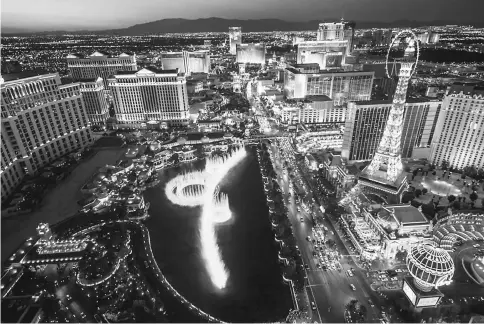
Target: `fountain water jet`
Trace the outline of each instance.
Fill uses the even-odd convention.
[[[238,148],[229,155],[222,157],[214,157],[207,159],[206,166],[204,171],[195,171],[180,175],[169,181],[165,188],[165,194],[172,203],[189,207],[202,206],[202,210],[200,220],[200,234],[202,250],[202,255],[212,282],[217,288],[221,289],[225,288],[228,277],[228,272],[222,259],[219,247],[217,243],[215,223],[222,223],[228,221],[231,217],[231,212],[229,206],[228,195],[219,192],[219,184],[233,167],[239,163],[245,158],[246,154],[244,146]],[[183,190],[189,186],[188,190]]]

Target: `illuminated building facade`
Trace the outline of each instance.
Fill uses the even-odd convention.
[[[389,101],[369,101],[365,102],[349,102],[347,106],[347,112],[345,123],[345,131],[342,154],[348,161],[358,161],[371,160],[373,157],[383,136],[392,105]],[[423,157],[428,157],[430,141],[435,130],[436,118],[440,108],[440,102],[423,100],[412,99],[404,104],[404,114],[401,139],[401,156],[406,159],[419,154]],[[425,150],[414,153],[417,147]]]
[[[297,63],[302,64],[317,63],[321,70],[342,68],[346,61],[345,59],[348,53],[348,41],[342,40],[340,41],[306,41],[297,44]]]
[[[188,124],[189,114],[189,110],[186,79],[184,75],[178,73],[178,70],[166,70],[156,71],[153,69],[142,69],[139,71],[127,71],[114,75],[109,78],[109,85],[112,92],[116,117],[119,124],[131,127],[140,127],[145,123],[149,121],[156,121],[167,122],[173,126],[179,126]]]
[[[408,86],[409,81],[413,72],[413,62],[405,61],[401,65],[397,87],[382,138],[374,155],[371,162],[363,171],[359,178],[359,182],[366,191],[379,195],[388,202],[400,202],[401,196],[408,187],[405,171],[404,173],[401,158],[402,149],[401,145],[404,121],[405,104]],[[414,43],[412,42],[407,47],[405,52],[409,59],[412,52]]]
[[[346,22],[342,20],[339,22],[332,22],[320,23],[317,33],[317,40],[320,41],[343,41],[343,40],[347,42],[347,53],[351,53],[353,49],[355,26],[355,22]]]
[[[266,49],[264,44],[236,44],[236,63],[261,64],[263,67],[265,64],[265,59]]]
[[[429,39],[429,43],[434,44],[439,42],[440,38],[440,34],[432,31],[430,33]]]
[[[236,55],[236,48],[237,44],[242,44],[242,28],[240,27],[229,27],[229,53],[233,55]]]
[[[104,83],[102,78],[98,77],[98,78],[87,79],[83,79],[79,80],[80,84],[80,89],[85,106],[87,116],[92,126],[93,125],[99,125],[104,126],[106,121],[109,116],[109,108],[108,103],[105,96],[104,89]]]
[[[430,149],[430,162],[439,165],[446,160],[450,166],[461,169],[467,166],[474,166],[478,168],[484,167],[484,87],[473,84],[468,84],[456,83],[451,88],[448,93],[444,98]]]
[[[443,295],[437,288],[450,283],[455,271],[455,266],[452,258],[446,251],[431,244],[422,244],[412,248],[406,259],[407,268],[411,276],[404,278],[403,291],[411,304],[414,308],[434,307],[438,304]]]
[[[434,228],[433,237],[434,242],[440,247],[449,251],[453,248],[455,243],[459,241],[463,242],[484,239],[484,214],[474,213],[460,213],[456,214],[452,214],[438,220],[438,221]]]
[[[104,80],[104,88],[108,89],[107,77],[119,71],[137,71],[136,55],[123,53],[118,56],[114,56],[105,52],[97,51],[86,57],[80,54],[69,54],[67,57],[67,63],[70,75],[74,80],[89,79],[100,77]]]
[[[209,73],[210,69],[210,58],[209,51],[199,51],[193,52],[183,51],[181,52],[168,52],[160,54],[160,62],[165,70],[171,70],[178,69],[180,73],[184,73],[190,75],[193,73]]]
[[[287,99],[293,99],[304,98],[311,95],[325,95],[332,99],[335,105],[339,106],[349,101],[366,101],[371,99],[371,93],[372,89],[374,72],[329,72],[309,73],[303,72],[294,68],[290,67],[285,69],[284,90],[284,94]]]
[[[432,225],[428,219],[422,214],[420,210],[410,205],[387,205],[375,208],[370,206],[362,206],[360,199],[355,201],[351,203],[352,214],[341,217],[341,221],[353,244],[357,250],[364,258],[371,259],[381,258],[386,259],[391,259],[395,258],[398,252],[410,251],[415,246],[425,243],[432,242]],[[362,195],[362,199],[367,200],[366,196]]]
[[[280,110],[281,120],[283,123],[292,124],[302,123],[307,124],[336,123],[344,123],[346,111],[346,107],[342,106],[334,107],[333,100],[326,96],[322,95],[320,96],[307,96],[305,101],[294,105],[283,106]]]
[[[307,152],[311,152],[329,149],[340,150],[342,143],[342,135],[341,131],[337,129],[332,129],[334,130],[330,130],[311,132],[304,132],[301,136],[296,137],[295,141],[298,152],[306,153]]]
[[[57,159],[73,151],[86,147],[92,143],[90,126],[82,98],[79,83],[62,85],[58,73],[26,77],[9,80],[5,74],[6,81],[1,83],[1,117],[2,121],[1,134],[1,170],[2,202],[21,181],[25,174],[35,174],[40,168]]]
[[[318,167],[320,172],[337,190],[337,197],[343,191],[348,189],[355,184],[355,176],[359,171],[356,167],[346,164],[345,160],[340,155],[329,152],[323,152],[325,153],[314,155],[319,164]]]

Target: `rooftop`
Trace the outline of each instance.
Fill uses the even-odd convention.
[[[429,224],[429,222],[425,216],[416,207],[409,205],[387,205],[383,207],[383,208],[388,210],[393,213],[395,219],[400,223],[404,225]]]
[[[307,95],[305,99],[313,102],[330,101],[332,101],[332,99],[325,95]]]
[[[300,71],[294,68],[289,67],[285,69],[285,70],[290,72],[294,74],[300,74],[321,75],[326,75],[341,74],[345,74],[351,76],[371,75],[375,75],[373,71],[363,72],[365,71],[354,71],[334,70],[328,71],[322,70],[318,72],[312,72]]]
[[[147,73],[164,74],[179,74],[179,73],[178,69],[168,70],[161,70],[154,67],[150,67],[146,68],[143,68],[137,71],[117,71],[115,75],[110,75],[109,78],[113,78],[117,75],[134,75]]]
[[[39,69],[37,70],[29,71],[25,71],[17,73],[3,74],[1,76],[4,80],[4,82],[12,81],[31,77],[43,75],[48,74],[53,74],[43,69]]]

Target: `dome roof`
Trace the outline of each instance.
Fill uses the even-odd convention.
[[[454,263],[452,258],[447,251],[429,244],[421,244],[423,245],[418,245],[412,248],[407,258],[407,268],[413,277],[431,285],[434,285],[442,281],[451,279],[454,273]]]

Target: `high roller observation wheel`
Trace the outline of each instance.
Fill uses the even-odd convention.
[[[419,58],[420,50],[417,36],[416,35],[412,30],[407,29],[407,30],[400,31],[393,39],[389,47],[387,52],[385,64],[385,68],[386,76],[390,79],[390,75],[388,70],[389,58],[390,53],[397,39],[400,39],[403,34],[409,34],[413,38],[415,46],[416,46],[416,58],[410,77],[415,73],[417,66]]]

